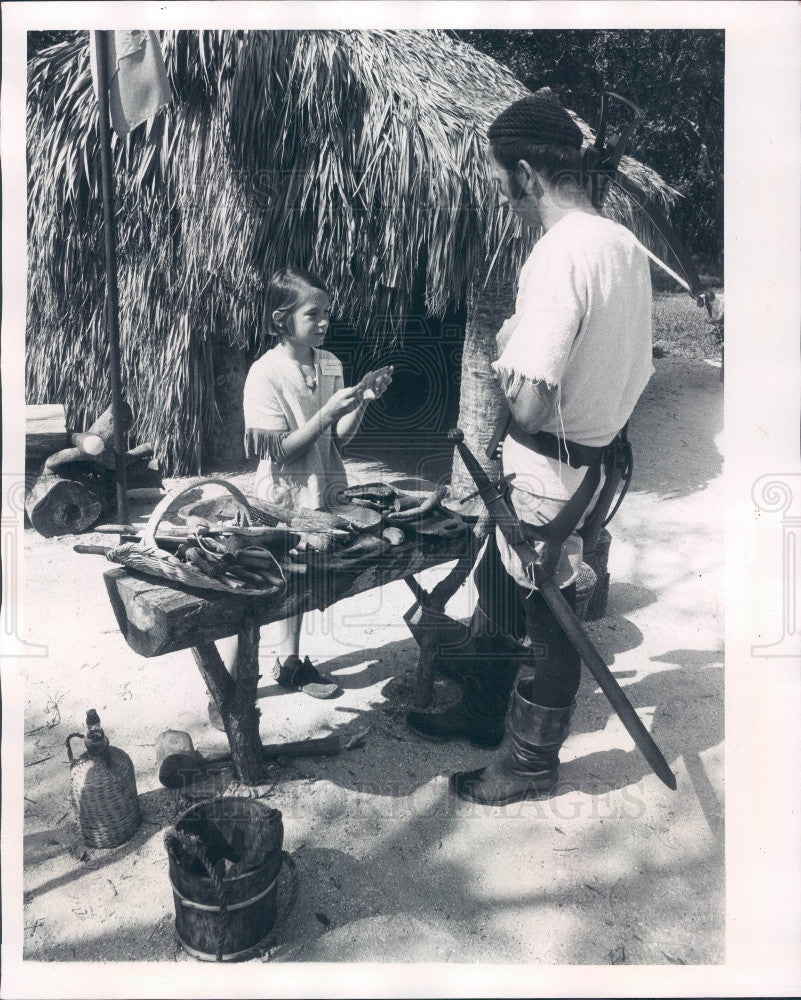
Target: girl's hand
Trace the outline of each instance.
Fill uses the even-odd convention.
[[[332,422],[336,421],[342,416],[351,412],[358,408],[361,403],[361,400],[357,386],[343,388],[337,391],[324,405],[321,410],[325,417]]]
[[[394,371],[394,366],[388,365],[373,371],[367,373],[361,380],[356,387],[360,394],[360,398],[365,401],[369,401],[380,398],[392,382],[392,375]]]

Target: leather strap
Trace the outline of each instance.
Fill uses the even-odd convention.
[[[512,421],[509,430],[509,435],[519,443],[546,457],[565,463],[574,468],[590,467],[601,464],[606,446],[597,447],[584,445],[564,439],[545,431],[539,431],[534,434],[527,433]]]
[[[562,546],[565,540],[574,530],[590,503],[600,482],[601,470],[600,462],[587,468],[581,483],[571,498],[564,505],[556,516],[545,525],[525,524],[525,531],[529,541],[541,541],[545,543],[541,559],[542,571],[547,576],[551,576],[557,567]]]

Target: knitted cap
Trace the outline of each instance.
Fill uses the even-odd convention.
[[[544,88],[535,93],[516,101],[497,117],[488,130],[488,138],[492,146],[501,148],[506,144],[523,142],[538,145],[558,145],[580,149],[583,143],[583,135],[579,127],[549,88]]]

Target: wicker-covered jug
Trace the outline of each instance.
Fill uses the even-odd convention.
[[[97,712],[91,708],[86,716],[87,732],[85,737],[80,733],[70,734],[65,741],[71,769],[71,797],[76,817],[84,842],[89,846],[103,848],[115,847],[127,841],[140,825],[141,817],[133,765],[129,756],[119,748],[111,746],[101,726]],[[76,737],[84,740],[86,752],[75,759],[69,742]]]

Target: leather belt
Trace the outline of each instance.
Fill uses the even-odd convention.
[[[600,464],[608,446],[589,446],[570,441],[548,432],[542,431],[531,434],[524,431],[512,421],[509,430],[509,435],[519,443],[546,457],[565,463],[576,469]]]

